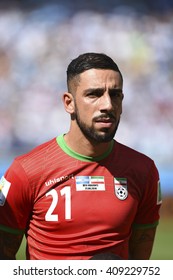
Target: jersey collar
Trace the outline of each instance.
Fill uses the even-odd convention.
[[[106,158],[111,152],[113,148],[114,144],[114,140],[111,141],[111,144],[108,150],[103,154],[101,156],[95,157],[86,156],[81,154],[77,153],[69,147],[66,143],[64,139],[64,134],[57,136],[56,140],[61,149],[67,154],[72,157],[81,161],[90,162],[95,162],[100,161]]]

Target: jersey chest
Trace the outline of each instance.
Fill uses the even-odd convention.
[[[105,166],[101,166],[95,163],[86,163],[66,169],[58,170],[46,175],[46,179],[40,185],[34,205],[33,216],[33,221],[40,229],[45,227],[52,231],[56,231],[60,234],[75,234],[79,231],[98,231],[101,227],[103,231],[118,228],[119,232],[125,232],[129,231],[132,222],[136,213],[137,206],[137,202],[133,197],[129,191],[128,178],[119,176],[111,173],[109,171]]]

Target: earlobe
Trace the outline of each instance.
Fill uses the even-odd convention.
[[[66,112],[70,113],[68,114],[73,114],[74,112],[74,99],[72,94],[68,92],[65,92],[63,95],[63,102]]]

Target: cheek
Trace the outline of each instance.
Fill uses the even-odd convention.
[[[122,113],[122,104],[114,104],[113,107],[116,114],[119,115]]]
[[[119,112],[121,116],[122,113],[122,103],[119,107]]]
[[[79,115],[81,119],[82,120],[86,123],[88,123],[88,124],[92,122],[93,114],[90,108],[84,107],[85,108],[81,108],[80,111]]]
[[[88,119],[92,118],[95,111],[95,106],[93,106],[93,104],[86,102],[85,102],[82,100],[78,100],[78,101],[75,105],[75,109],[77,114],[78,114],[80,118],[84,119]]]

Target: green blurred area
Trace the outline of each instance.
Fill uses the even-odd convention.
[[[173,260],[173,218],[171,217],[167,218],[163,218],[161,219],[159,224],[158,227],[154,244],[153,251],[151,257],[152,260]],[[24,260],[25,258],[25,247],[26,243],[24,238],[21,246],[18,252],[17,257],[18,260]]]
[[[156,260],[173,260],[173,218],[169,217],[171,218],[165,218],[161,219],[159,224],[158,227],[155,240],[152,254],[151,259]]]

